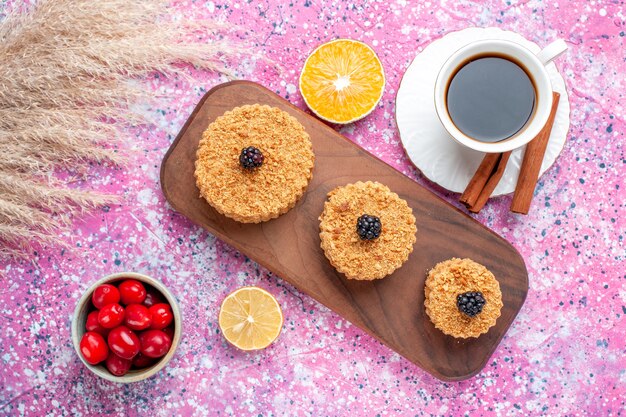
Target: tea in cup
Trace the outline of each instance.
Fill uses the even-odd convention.
[[[552,86],[545,66],[567,49],[565,42],[561,40],[554,42],[537,54],[514,42],[502,40],[483,40],[471,43],[455,52],[444,64],[439,72],[435,86],[435,108],[442,125],[456,141],[474,150],[490,153],[505,152],[521,147],[533,139],[541,130],[547,121],[552,105]]]

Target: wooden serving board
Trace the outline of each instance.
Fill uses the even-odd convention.
[[[522,306],[528,290],[527,272],[523,259],[510,244],[476,221],[342,136],[334,130],[258,84],[244,81],[236,81],[216,86],[202,98],[164,158],[161,169],[161,185],[166,198],[176,210],[345,318],[426,371],[443,380],[463,380],[475,375],[483,368]],[[195,152],[203,132],[211,122],[228,110],[241,105],[255,103],[266,104],[283,109],[298,119],[311,137],[316,158],[313,178],[306,192],[294,209],[276,219],[260,224],[242,224],[221,215],[200,198],[194,177]],[[385,184],[407,201],[412,208],[417,221],[417,240],[413,252],[404,266],[385,279],[367,282],[348,280],[330,265],[320,247],[318,219],[328,192],[336,187],[358,181],[374,180]],[[501,286],[504,307],[495,327],[477,339],[459,340],[445,335],[433,326],[424,310],[424,284],[427,271],[437,263],[453,257],[469,257],[484,265],[494,273]]]

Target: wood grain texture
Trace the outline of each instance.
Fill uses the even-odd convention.
[[[216,86],[203,97],[167,153],[161,166],[161,185],[166,198],[176,210],[307,294],[328,307],[425,370],[443,380],[464,380],[474,375],[482,369],[522,306],[528,290],[528,281],[526,267],[519,253],[507,242],[462,212],[345,138],[324,124],[258,84],[245,81],[236,81]],[[294,209],[277,219],[262,224],[240,224],[219,214],[200,197],[193,174],[196,148],[203,132],[213,120],[234,107],[255,102],[281,108],[297,118],[311,136],[316,159],[313,177],[307,191]],[[366,282],[348,280],[332,268],[320,248],[318,217],[322,211],[327,193],[335,187],[358,181],[379,181],[404,198],[412,208],[417,221],[417,241],[407,263],[393,274],[382,280]],[[468,257],[487,266],[500,282],[504,307],[495,327],[478,339],[458,340],[443,334],[433,326],[424,311],[424,284],[427,271],[437,263],[453,257]]]

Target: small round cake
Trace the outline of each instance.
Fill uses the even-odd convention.
[[[195,171],[196,183],[203,198],[220,213],[242,223],[257,223],[273,219],[289,211],[303,194],[311,178],[315,159],[310,139],[303,126],[292,116],[277,108],[255,104],[235,108],[216,119],[203,134],[196,154]]]
[[[439,263],[429,272],[425,286],[425,311],[435,326],[446,334],[458,338],[464,338],[477,337],[486,332],[495,325],[503,307],[502,296],[499,284],[492,273],[484,266],[470,259],[463,259],[454,258]]]
[[[416,221],[411,209],[405,201],[387,187],[377,182],[358,182],[334,189],[328,195],[328,200],[320,217],[320,229],[321,247],[332,265],[349,279],[364,280],[380,279],[390,274],[400,267],[407,260],[416,240]]]

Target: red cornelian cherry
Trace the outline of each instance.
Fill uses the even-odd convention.
[[[92,295],[92,303],[97,309],[101,309],[105,306],[110,304],[119,303],[120,299],[120,291],[115,286],[108,284],[104,284],[97,287],[94,291]]]
[[[110,304],[105,306],[99,311],[98,316],[98,321],[102,327],[109,329],[114,328],[122,324],[124,320],[125,310],[121,305],[116,303],[117,304]]]
[[[143,355],[151,358],[158,358],[164,356],[169,351],[172,342],[169,336],[164,332],[160,330],[148,330],[140,334],[141,352]]]
[[[152,323],[152,316],[148,308],[141,304],[131,304],[126,307],[124,323],[128,327],[132,330],[138,331],[148,329]]]
[[[152,320],[150,327],[151,329],[160,330],[165,328],[170,325],[173,321],[173,313],[171,308],[169,304],[164,303],[156,304],[149,308]]]
[[[108,345],[112,352],[125,359],[131,359],[139,353],[141,347],[139,337],[131,330],[124,326],[120,326],[113,329],[108,336]]]
[[[135,279],[129,279],[124,281],[119,285],[119,289],[121,298],[121,303],[125,305],[134,304],[140,304],[144,302],[147,293],[145,288],[143,284]]]
[[[80,343],[80,351],[83,357],[89,364],[94,365],[106,360],[109,353],[109,349],[102,335],[95,332],[86,332],[83,336]]]
[[[110,352],[105,362],[105,365],[111,374],[115,376],[122,376],[126,374],[130,369],[132,365],[132,361],[128,359],[125,359],[117,355],[113,352]]]

